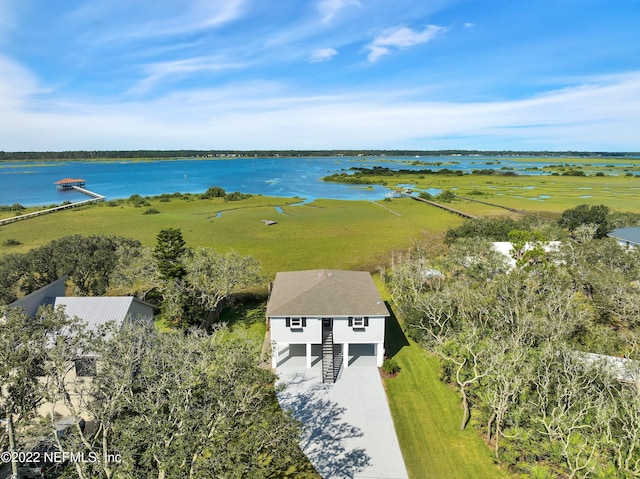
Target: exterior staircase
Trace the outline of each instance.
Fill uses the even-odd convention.
[[[334,383],[336,378],[334,362],[334,356],[333,333],[332,328],[323,326],[322,337],[322,379],[323,383]]]

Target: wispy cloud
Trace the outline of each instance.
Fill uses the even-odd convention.
[[[326,24],[331,22],[336,15],[343,9],[347,7],[352,6],[360,7],[361,5],[359,0],[321,0],[318,5],[318,9],[322,17],[322,22]]]
[[[38,85],[36,78],[27,70],[10,59],[0,55],[0,72],[3,72],[0,76],[0,106],[6,107],[8,106],[17,107],[23,104],[31,95],[36,94],[42,91]],[[2,110],[0,110],[0,115],[2,115]]]
[[[94,31],[87,33],[86,37],[89,41],[99,43],[110,43],[158,37],[163,38],[184,34],[192,34],[208,29],[219,27],[241,18],[245,12],[246,0],[221,0],[217,1],[199,0],[188,0],[174,4],[153,2],[149,0],[141,0],[134,2],[118,0],[101,1],[97,0],[85,5],[68,16],[76,23],[80,25],[92,24],[103,25],[112,18],[115,27],[106,29],[104,35]]]
[[[434,25],[429,25],[421,31],[416,31],[404,26],[398,26],[387,29],[380,33],[366,48],[369,50],[368,61],[374,63],[383,56],[391,54],[395,50],[406,48],[431,41],[441,35],[446,31],[445,27]]]
[[[158,84],[164,80],[171,78],[180,78],[200,72],[220,72],[235,69],[244,68],[246,64],[238,62],[227,62],[215,57],[199,57],[153,64],[146,67],[146,77],[129,89],[128,94],[141,95],[148,93]]]
[[[316,63],[331,60],[334,56],[338,54],[338,51],[332,48],[323,48],[321,49],[317,49],[312,52],[310,59],[310,63]]]

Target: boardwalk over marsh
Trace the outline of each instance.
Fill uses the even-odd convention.
[[[412,195],[407,193],[402,193],[405,197],[428,204],[435,207],[440,208],[451,213],[458,215],[465,218],[473,219],[477,217],[468,213],[463,212],[442,204]]]
[[[3,219],[0,220],[0,226],[48,214],[85,205],[103,201],[105,200],[105,196],[99,194],[77,186],[70,187],[92,198],[91,199],[70,203],[55,207],[24,214]]]

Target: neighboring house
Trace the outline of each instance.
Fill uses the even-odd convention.
[[[617,240],[620,245],[630,247],[636,247],[640,246],[640,227],[627,227],[617,229],[609,233],[608,236]]]
[[[54,307],[63,306],[68,317],[76,317],[86,322],[90,331],[95,331],[102,325],[112,322],[118,325],[128,320],[138,318],[153,318],[154,310],[153,306],[134,297],[65,297],[65,276],[35,291],[21,299],[10,304],[9,308],[22,308],[29,316],[34,317],[41,306],[50,305]],[[97,369],[97,357],[93,355],[84,355],[75,359],[74,365],[70,369],[65,379],[70,383],[95,376]],[[61,406],[48,404],[40,407],[39,414],[48,414],[53,406],[59,411]]]
[[[578,352],[578,354],[588,365],[598,364],[607,369],[610,374],[619,381],[624,383],[633,384],[640,390],[640,361],[627,358],[591,353]]]
[[[292,345],[305,345],[306,365],[309,369],[318,358],[322,360],[322,376],[324,382],[334,382],[341,367],[348,368],[350,360],[350,345],[368,345],[369,354],[374,357],[378,367],[382,365],[384,353],[385,320],[390,314],[375,285],[369,272],[357,271],[322,270],[278,272],[271,288],[266,314],[270,328],[272,347],[272,367],[278,367],[280,355]]]
[[[121,325],[127,318],[146,317],[153,318],[154,306],[131,296],[111,297],[71,297],[65,296],[65,276],[10,304],[9,308],[21,307],[29,316],[35,316],[39,307],[49,305],[55,307],[64,306],[66,315],[70,317],[77,317],[87,323],[90,330],[97,330],[100,326],[112,321]]]
[[[515,268],[516,264],[516,259],[512,256],[513,250],[513,244],[508,241],[504,242],[492,242],[493,249],[503,255],[506,259],[511,268]],[[544,251],[548,253],[559,249],[561,242],[559,241],[551,241],[542,243]],[[532,246],[528,243],[525,247],[525,251],[531,250]]]

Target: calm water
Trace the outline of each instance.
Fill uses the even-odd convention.
[[[126,198],[135,193],[145,196],[177,192],[201,193],[211,186],[220,186],[226,190],[273,196],[305,198],[310,201],[316,198],[343,199],[382,199],[389,189],[379,186],[368,189],[360,185],[347,185],[322,182],[321,177],[357,166],[386,166],[394,168],[446,168],[457,170],[514,168],[520,174],[540,174],[524,170],[529,166],[542,166],[541,162],[531,163],[510,161],[506,158],[476,157],[422,157],[420,161],[429,163],[442,162],[441,166],[423,165],[412,165],[414,158],[380,157],[369,158],[324,157],[320,158],[263,158],[220,160],[169,160],[142,162],[114,161],[106,162],[0,162],[0,205],[19,203],[25,206],[41,205],[86,199],[85,195],[72,191],[59,192],[53,182],[68,177],[85,179],[87,189],[104,195],[109,199]]]

